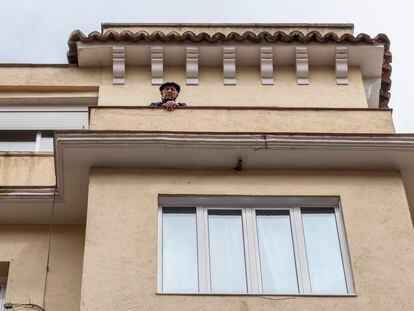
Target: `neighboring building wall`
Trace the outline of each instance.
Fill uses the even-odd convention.
[[[413,304],[414,272],[412,265],[414,258],[414,234],[401,177],[398,172],[316,171],[255,171],[211,170],[207,171],[166,169],[162,170],[128,169],[92,169],[90,177],[85,252],[82,282],[81,311],[102,310],[127,310],[131,309],[154,310],[313,310],[410,310]],[[341,200],[357,297],[265,297],[202,295],[191,296],[179,295],[157,295],[157,211],[159,194],[258,195],[339,195]]]
[[[10,261],[6,297],[5,301],[15,303],[31,303],[43,305],[43,301],[49,241],[49,225],[0,225],[0,261]],[[50,270],[48,274],[46,297],[46,311],[72,311],[79,310],[80,300],[80,292],[83,258],[85,225],[53,225],[50,255]]]
[[[185,86],[185,67],[164,67],[164,81],[175,81],[183,87],[179,100],[194,106],[252,106],[275,107],[314,107],[337,108],[368,108],[360,68],[351,67],[349,71],[349,85],[337,85],[334,68],[320,67],[310,67],[310,85],[297,85],[295,67],[275,67],[275,85],[261,85],[259,67],[237,67],[237,85],[233,86],[224,85],[222,68],[210,68],[200,67],[199,86]],[[0,68],[0,85],[18,87],[26,96],[33,91],[33,86],[48,87],[51,92],[56,91],[63,87],[71,87],[76,91],[69,96],[75,96],[77,91],[81,97],[88,95],[78,91],[80,87],[99,87],[98,105],[121,106],[146,106],[151,102],[158,101],[160,97],[157,85],[151,85],[150,67],[137,67],[127,66],[125,86],[112,85],[112,68],[97,68],[57,67],[36,67]],[[7,87],[0,87],[0,97],[11,96]],[[13,93],[16,97],[17,88],[13,88]],[[87,93],[92,92],[87,88]]]
[[[54,157],[52,153],[48,154],[23,153],[19,154],[15,153],[8,153],[4,152],[0,154],[0,186],[51,186],[55,185]]]

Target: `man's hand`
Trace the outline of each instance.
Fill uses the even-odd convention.
[[[171,111],[179,107],[178,103],[177,103],[174,101],[167,101],[167,102],[162,104],[161,106],[162,108],[168,110],[166,111]]]

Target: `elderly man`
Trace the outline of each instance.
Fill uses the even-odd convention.
[[[186,104],[184,103],[177,102],[176,99],[177,98],[180,91],[180,87],[177,83],[173,82],[165,82],[159,88],[161,96],[161,101],[159,102],[155,102],[150,104],[149,107],[154,108],[162,108],[168,110],[166,111],[171,111],[178,108],[186,107]]]

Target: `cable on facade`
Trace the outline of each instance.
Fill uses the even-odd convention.
[[[10,303],[5,303],[4,306],[5,309],[28,309],[28,308],[40,311],[44,311],[46,310],[42,307],[36,304],[28,303],[29,304],[12,303],[8,302]]]
[[[44,286],[43,297],[43,309],[44,311],[46,300],[46,293],[47,287],[48,275],[50,268],[49,266],[50,262],[51,249],[52,237],[52,230],[55,207],[56,198],[57,186],[55,186],[53,190],[53,198],[52,207],[49,224],[49,234],[48,249],[46,265],[46,270]]]

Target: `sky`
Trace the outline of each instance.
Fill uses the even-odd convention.
[[[1,32],[0,55],[0,63],[66,63],[67,41],[72,30],[79,29],[86,34],[93,31],[100,31],[101,22],[148,23],[229,23],[233,22],[256,23],[355,23],[355,34],[364,33],[374,36],[379,33],[386,33],[391,41],[391,52],[393,53],[391,99],[389,106],[393,109],[393,116],[397,132],[414,132],[414,105],[410,91],[414,88],[414,42],[413,38],[414,0],[310,0],[297,1],[293,0],[241,0],[237,1],[215,0],[204,1],[188,0],[167,1],[118,0],[114,1],[102,0],[72,0],[68,1],[56,0],[0,0],[0,26]]]

